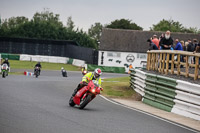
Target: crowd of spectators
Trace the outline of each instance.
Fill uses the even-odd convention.
[[[174,40],[171,36],[170,31],[166,31],[163,35],[162,33],[161,35],[158,39],[157,35],[152,35],[154,36],[147,40],[147,41],[149,45],[149,50],[175,50],[186,51],[196,53],[200,53],[200,41],[199,39],[199,43],[197,39],[193,39],[192,42],[190,38],[186,41],[181,40],[180,42],[178,38],[175,39],[175,42]],[[188,62],[191,63],[195,63],[195,58],[192,56],[190,56]],[[181,58],[181,61],[185,61],[185,57],[183,55]],[[171,55],[170,58],[171,60]]]

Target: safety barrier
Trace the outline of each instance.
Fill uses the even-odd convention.
[[[123,67],[113,67],[101,66],[95,65],[87,64],[88,71],[92,71],[96,69],[96,68],[100,68],[103,72],[107,72],[118,73],[125,73],[125,68]]]
[[[11,60],[19,60],[20,59],[20,55],[18,54],[11,54],[5,53],[1,53],[1,58],[5,59],[6,58],[10,59]]]
[[[183,51],[173,50],[150,50],[152,51],[147,51],[148,55],[147,60],[147,70],[153,70],[158,71],[161,73],[163,73],[168,74],[169,72],[172,74],[182,75],[186,77],[193,77],[195,81],[196,80],[199,78],[200,78],[200,71],[199,73],[200,65],[200,53],[196,53]],[[195,63],[192,63],[193,57],[195,58]],[[176,67],[176,68],[174,67],[175,65]],[[180,68],[183,67],[182,69]],[[191,68],[191,72],[190,70]],[[193,69],[195,70],[192,70]]]
[[[44,62],[56,63],[71,64],[77,66],[79,66],[80,67],[85,65],[85,61],[76,59],[73,59],[65,57],[48,56],[35,55],[31,55],[21,54],[20,56],[20,60],[25,61],[29,61]]]
[[[130,78],[131,76],[130,82],[130,86],[138,93],[143,96],[142,101],[145,103],[155,107],[166,111],[171,112],[188,117],[198,120],[200,120],[200,85],[196,84],[192,84],[187,82],[173,79],[162,76],[160,76],[153,74],[149,74],[137,69],[132,69],[131,71]]]

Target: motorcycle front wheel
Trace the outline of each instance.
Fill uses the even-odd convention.
[[[92,97],[91,95],[87,95],[84,99],[81,99],[81,103],[80,104],[79,109],[83,109],[90,101]]]
[[[2,77],[5,78],[6,76],[5,70],[2,74]]]
[[[73,100],[73,96],[72,96],[69,101],[69,105],[72,107],[76,105],[75,104]]]

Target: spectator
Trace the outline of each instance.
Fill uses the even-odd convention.
[[[158,37],[157,39],[157,35],[153,35],[153,37],[152,42],[156,45],[158,49],[160,49]]]
[[[180,42],[182,46],[184,52],[185,50],[186,52],[186,48],[185,44],[183,40],[180,41]]]
[[[166,31],[165,35],[160,41],[159,45],[163,47],[161,48],[164,50],[170,50],[173,45],[173,40],[170,35],[170,31]]]
[[[194,50],[195,52],[197,45],[198,47],[198,43],[197,39],[193,39],[193,42]],[[195,57],[193,57],[193,61],[195,65]]]
[[[147,41],[149,44],[149,50],[158,50],[158,46],[157,48],[156,44],[155,44],[150,40],[152,39],[148,39]]]
[[[175,42],[176,42],[176,46],[175,46],[174,50],[179,50],[183,51],[183,49],[182,45],[179,41],[179,39],[176,39]]]
[[[198,43],[197,39],[193,39],[194,50],[196,50],[197,45],[198,47]]]
[[[194,50],[195,46],[193,44],[190,39],[188,39],[188,43],[189,43],[187,47],[187,51],[190,52],[194,52]],[[188,61],[188,63],[193,64],[194,60],[193,62],[193,56],[189,56]]]
[[[186,41],[185,44],[185,48],[186,50],[184,51],[187,51],[189,42]]]
[[[200,40],[198,45],[197,45],[195,50],[194,53],[200,53]],[[200,63],[200,57],[199,59],[199,65]]]
[[[188,44],[189,42],[187,49],[188,52],[194,52],[194,49],[195,47],[189,38],[188,40]]]

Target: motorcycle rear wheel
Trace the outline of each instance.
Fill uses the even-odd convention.
[[[80,104],[79,109],[83,109],[90,101],[92,97],[91,95],[87,95],[84,99],[81,99],[81,103]]]

